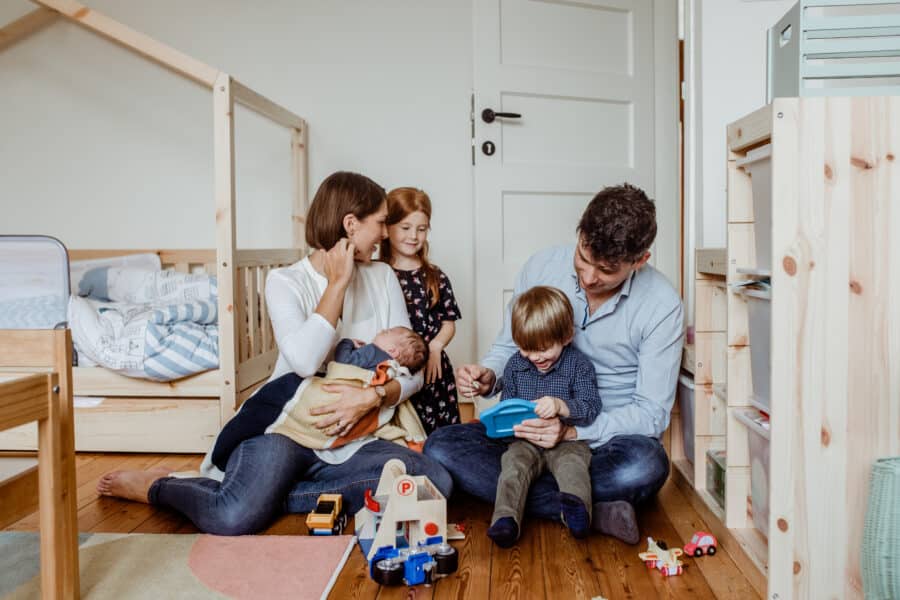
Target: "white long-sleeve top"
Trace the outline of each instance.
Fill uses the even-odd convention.
[[[266,279],[266,302],[279,352],[272,379],[293,371],[305,379],[320,371],[333,354],[334,347],[341,338],[354,338],[370,343],[379,331],[396,326],[411,327],[402,290],[392,269],[384,263],[355,264],[351,280],[344,297],[342,316],[336,329],[315,310],[327,286],[327,279],[314,269],[307,257],[292,265],[271,271]],[[350,457],[361,445],[374,438],[365,438],[336,450],[316,451],[321,460],[337,465]],[[412,376],[396,378],[401,387],[400,401],[404,401],[422,388],[423,376],[420,372]]]

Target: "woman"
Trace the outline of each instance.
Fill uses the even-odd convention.
[[[306,240],[314,252],[291,266],[273,271],[267,279],[266,300],[280,354],[270,382],[291,371],[304,378],[315,374],[342,337],[371,341],[379,330],[399,325],[410,327],[403,294],[390,266],[370,260],[376,246],[387,236],[385,190],[365,176],[340,171],[328,177],[319,188],[307,215]],[[169,507],[187,516],[201,531],[222,535],[239,535],[261,531],[283,512],[311,512],[320,493],[341,493],[350,512],[361,506],[365,489],[376,487],[384,463],[391,458],[401,458],[410,473],[427,475],[446,497],[453,487],[448,472],[433,460],[393,443],[369,438],[358,440],[335,450],[313,451],[275,433],[244,440],[231,454],[221,481],[209,478],[174,479],[162,471],[117,471],[105,475],[97,485],[100,494]],[[422,374],[396,379],[386,385],[364,388],[335,384],[326,389],[340,395],[339,400],[310,412],[321,417],[318,426],[329,436],[350,430],[361,417],[374,408],[402,402],[421,388]]]

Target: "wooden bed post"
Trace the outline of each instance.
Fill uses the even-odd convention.
[[[218,309],[221,386],[220,399],[220,418],[222,426],[232,416],[236,408],[237,384],[236,356],[239,346],[235,317],[238,307],[228,301],[239,298],[234,294],[237,287],[235,203],[234,151],[234,101],[231,84],[231,77],[225,73],[220,73],[213,87],[214,108],[215,178],[216,212],[216,270],[218,282]]]
[[[64,597],[78,598],[80,594],[80,574],[78,564],[78,537],[76,473],[73,392],[71,367],[73,358],[71,329],[59,329],[54,331],[54,364],[57,370],[59,390],[58,394],[59,402],[61,492],[57,494],[62,500],[62,537],[60,541],[67,553],[63,568],[63,581]]]
[[[292,235],[293,247],[306,249],[305,232],[305,217],[308,206],[308,126],[291,129],[292,168],[293,172],[294,194],[292,208]]]

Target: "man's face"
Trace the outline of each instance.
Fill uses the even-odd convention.
[[[651,255],[648,251],[641,259],[635,262],[622,262],[617,265],[610,265],[605,262],[594,259],[589,247],[583,244],[583,239],[579,236],[574,258],[574,267],[578,277],[579,284],[589,298],[603,297],[616,291],[628,277],[631,273],[645,264]]]

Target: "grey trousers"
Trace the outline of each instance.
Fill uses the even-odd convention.
[[[582,500],[590,517],[592,508],[592,492],[589,468],[591,460],[591,452],[587,443],[580,441],[571,441],[563,442],[550,449],[543,449],[525,440],[517,440],[512,442],[501,458],[501,472],[498,482],[492,524],[502,517],[512,517],[521,528],[522,518],[530,484],[546,469],[553,475],[561,492],[571,494]]]

